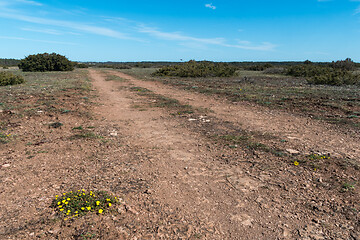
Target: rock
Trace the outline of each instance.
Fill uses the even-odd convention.
[[[187,120],[189,121],[196,121],[198,119],[194,119],[190,118],[190,119]]]
[[[119,134],[115,131],[109,133],[111,134],[109,135],[113,136],[117,136]]]
[[[0,167],[5,168],[12,166],[9,164],[4,164]]]
[[[299,151],[292,149],[287,149],[285,150],[291,154],[295,155],[301,153]]]

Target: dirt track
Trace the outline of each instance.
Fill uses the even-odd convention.
[[[205,124],[223,123],[263,135],[272,135],[268,143],[272,144],[277,139],[287,139],[284,149],[293,149],[305,154],[314,152],[329,153],[337,158],[348,157],[359,160],[360,152],[360,140],[331,129],[330,126],[317,121],[242,103],[229,103],[223,100],[175,89],[160,83],[142,81],[119,72],[107,71],[128,80],[124,82],[105,81],[105,75],[95,70],[90,70],[90,75],[93,80],[93,84],[99,93],[101,106],[94,111],[106,120],[118,125],[128,144],[142,149],[148,160],[139,171],[143,178],[154,182],[149,190],[152,198],[165,204],[185,218],[198,223],[188,228],[187,237],[192,238],[197,231],[200,238],[213,239],[328,239],[332,238],[345,239],[357,239],[359,228],[359,213],[347,217],[346,209],[357,204],[349,198],[349,202],[345,201],[346,196],[340,194],[332,195],[339,190],[331,188],[333,176],[343,179],[352,175],[347,171],[333,172],[330,165],[325,173],[313,172],[282,162],[267,153],[256,152],[252,155],[241,149],[231,150],[210,142],[203,133],[212,129]],[[146,88],[157,94],[177,99],[181,103],[212,110],[205,115],[207,121],[173,118],[165,109],[153,108],[140,110],[134,106],[148,103],[149,99],[137,95],[128,89],[133,86]],[[218,126],[218,128],[227,128],[227,126]]]
[[[0,239],[200,239],[360,239],[359,139],[320,121],[262,107],[243,102],[233,103],[221,98],[184,91],[160,83],[140,80],[116,71],[90,69],[50,75],[34,74],[32,82],[40,78],[43,82],[3,89],[8,95],[6,102],[12,109],[0,112],[1,133],[0,154]],[[80,217],[66,220],[63,215],[56,213],[50,205],[56,195],[83,188],[87,190],[104,190],[119,197],[121,203],[103,214],[90,212]],[[62,85],[58,88],[41,89],[40,93],[26,94],[37,84],[42,86],[49,82],[58,83],[60,78]],[[55,123],[61,123],[59,127],[51,127]],[[90,83],[85,79],[89,73]]]

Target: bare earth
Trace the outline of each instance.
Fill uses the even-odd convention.
[[[70,134],[71,128],[79,124],[96,126],[100,133],[112,139],[109,143],[90,141],[57,142],[54,132],[42,129],[48,141],[34,146],[3,150],[0,156],[12,166],[1,169],[0,216],[0,239],[91,239],[80,237],[89,232],[95,233],[94,239],[360,239],[360,217],[359,188],[356,184],[353,189],[343,189],[343,183],[359,183],[360,138],[340,131],[323,122],[241,102],[232,103],[225,100],[177,89],[157,82],[143,81],[116,71],[101,71],[90,68],[89,75],[97,95],[96,104],[86,107],[92,113],[93,119],[60,116],[60,122],[67,122],[69,126],[54,130],[58,134]],[[55,221],[56,217],[47,207],[53,195],[60,191],[67,191],[66,186],[81,187],[104,189],[122,197],[123,201],[116,214],[105,216],[87,216],[69,223]],[[253,134],[265,144],[288,153],[284,156],[277,156],[269,152],[228,145],[213,136],[234,134],[243,131]],[[174,116],[168,108],[153,107],[155,100],[137,94],[132,87],[142,87],[162,96],[175,99],[198,110],[188,115]],[[298,155],[307,155],[313,153],[330,154],[331,159],[324,162],[318,170],[293,164]],[[44,157],[24,158],[20,157],[23,152],[46,145],[50,152]],[[36,121],[29,120],[26,131],[31,132],[30,125],[36,131],[40,129]],[[120,76],[124,81],[105,81],[108,74]],[[24,129],[18,129],[19,134],[25,135]]]

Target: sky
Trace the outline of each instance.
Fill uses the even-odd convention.
[[[31,54],[56,52],[65,56],[74,61],[187,61],[192,59],[215,61],[302,61],[306,60],[317,61],[329,61],[350,58],[360,63],[360,0],[255,0],[251,1],[235,0],[152,0],[138,0],[134,1],[116,0],[104,0],[100,1],[86,0],[0,0],[0,58],[12,58],[21,59]]]

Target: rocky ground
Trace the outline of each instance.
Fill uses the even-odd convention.
[[[273,110],[244,102],[230,102],[223,98],[204,95],[182,90],[156,82],[143,81],[116,71],[90,69],[87,73],[92,87],[74,87],[39,95],[18,92],[7,87],[5,93],[17,96],[13,109],[2,109],[0,115],[1,128],[0,159],[0,239],[360,239],[359,168],[360,144],[359,137],[323,122],[278,110]],[[55,194],[83,188],[89,190],[105,190],[119,197],[121,202],[108,214],[92,214],[66,221],[49,207]],[[88,86],[86,71],[82,71],[75,86]]]

